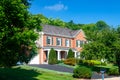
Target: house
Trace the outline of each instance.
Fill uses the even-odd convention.
[[[42,32],[39,32],[39,36],[40,35],[38,40],[36,42],[38,49],[38,55],[33,58],[30,62],[29,64],[47,64],[48,62],[49,53],[51,48],[54,48],[55,52],[56,50],[57,58],[58,60],[62,60],[66,59],[66,58],[68,54],[68,52],[70,48],[72,49],[74,53],[74,57],[76,58],[79,57],[80,53],[81,49],[82,51],[82,46],[85,42],[86,43],[85,35],[83,31],[81,29],[79,30],[71,30],[66,28],[56,27],[58,26],[47,25],[43,25],[42,24],[43,28]]]

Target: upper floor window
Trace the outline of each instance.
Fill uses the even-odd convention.
[[[47,37],[47,43],[48,45],[52,45],[53,42],[52,39],[53,41],[52,37],[48,36]]]
[[[56,38],[56,44],[59,46],[63,45],[62,44],[62,39],[60,38]]]
[[[76,40],[76,47],[82,47],[84,43],[84,41]]]
[[[70,40],[68,39],[66,39],[65,44],[65,46],[70,47]]]

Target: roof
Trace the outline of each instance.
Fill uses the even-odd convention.
[[[51,48],[63,50],[64,51],[65,50],[69,50],[70,48],[69,47],[65,47],[55,46],[46,46],[42,48],[47,49],[51,49]],[[73,52],[74,51],[78,51],[74,48],[71,48]]]
[[[57,26],[47,25],[41,25],[43,26],[43,30],[42,30],[44,34],[46,34],[58,36],[67,37],[71,38],[75,37],[78,33],[82,31],[81,29],[79,30],[73,30],[66,28],[62,28]]]

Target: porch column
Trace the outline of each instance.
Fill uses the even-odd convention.
[[[50,50],[47,50],[47,62],[49,59],[49,54]]]
[[[57,59],[60,60],[61,60],[60,50],[58,50],[57,53]]]
[[[67,58],[68,54],[68,50],[67,50],[65,55],[66,57],[64,58]]]
[[[77,51],[74,52],[74,57],[77,58]]]

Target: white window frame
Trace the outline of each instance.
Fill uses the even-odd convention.
[[[68,39],[66,39],[66,43],[65,41],[66,47],[70,47],[70,40]]]
[[[47,37],[47,45],[52,45],[52,37],[48,36]],[[48,43],[48,38],[50,41],[50,43]]]
[[[82,47],[82,46],[84,43],[84,41],[80,40],[76,40],[76,44],[77,42],[76,47]]]
[[[61,46],[62,44],[62,39],[60,38],[55,39],[57,40],[56,43],[57,46]],[[59,45],[58,43],[59,40]]]

